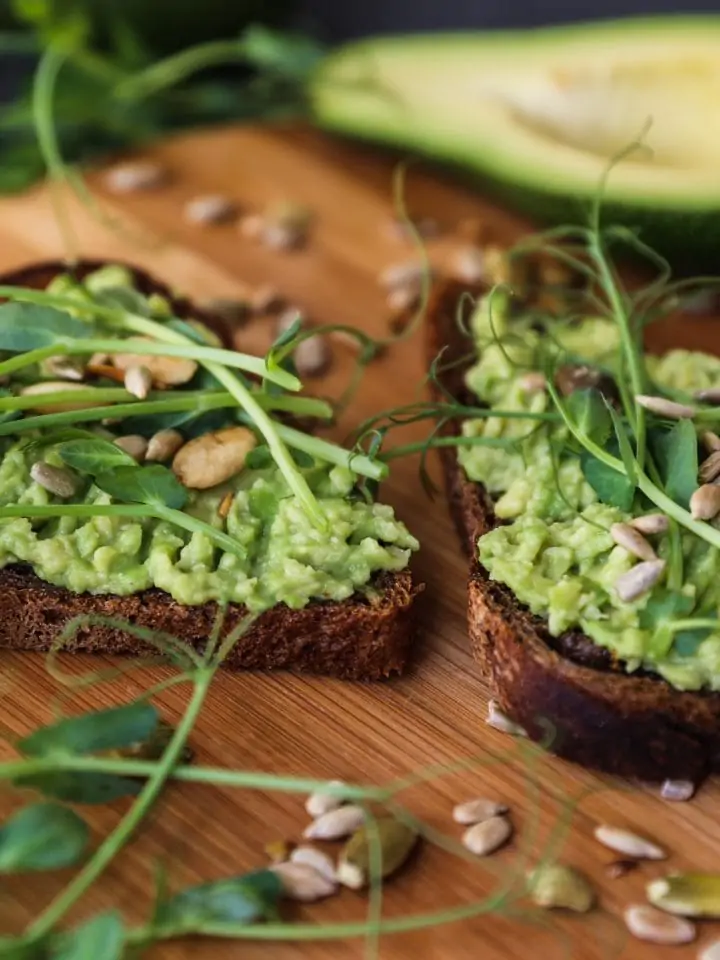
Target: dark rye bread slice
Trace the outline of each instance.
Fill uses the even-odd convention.
[[[368,596],[358,593],[344,602],[316,601],[297,611],[280,604],[260,615],[227,657],[226,666],[236,669],[293,669],[353,680],[379,680],[404,669],[412,642],[412,605],[421,588],[408,569],[398,573],[377,575]],[[217,605],[183,606],[155,588],[130,596],[76,594],[40,580],[27,566],[13,566],[0,570],[0,647],[47,652],[66,623],[76,616],[90,614],[117,619],[172,634],[202,650],[217,616]],[[81,629],[63,648],[69,651],[154,657],[158,651],[119,628],[97,625]],[[227,327],[220,319],[198,309],[143,272],[129,266],[141,291],[148,293],[156,292],[171,299],[175,315],[197,317],[227,340]],[[44,289],[57,274],[68,271],[66,264],[54,262],[35,265],[0,277],[0,283]],[[242,605],[231,605],[226,613],[225,630],[231,629],[248,612]],[[99,261],[82,261],[74,271],[79,278],[105,264]]]
[[[720,752],[720,693],[678,691],[656,675],[641,672],[629,674],[609,654],[577,630],[557,638],[550,636],[545,622],[520,604],[508,588],[491,580],[476,558],[476,538],[497,525],[491,501],[481,485],[468,481],[452,447],[440,448],[450,509],[471,566],[468,593],[468,624],[473,650],[501,707],[539,741],[552,736],[551,750],[564,758],[619,775],[655,782],[667,778],[699,781],[717,763]],[[430,306],[427,347],[430,360],[444,347],[441,386],[456,398],[470,399],[463,377],[472,360],[472,344],[457,324],[458,304],[467,287],[451,281],[438,289]],[[445,434],[458,433],[458,425],[447,425]]]

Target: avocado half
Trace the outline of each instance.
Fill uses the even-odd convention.
[[[604,221],[640,228],[643,239],[676,261],[718,265],[720,255],[720,15],[691,15],[610,21],[512,32],[413,35],[364,40],[338,49],[325,60],[310,84],[311,101],[318,123],[334,130],[424,153],[479,174],[516,208],[551,222],[583,223],[611,159],[641,137],[644,145],[616,164],[609,175],[604,194]]]

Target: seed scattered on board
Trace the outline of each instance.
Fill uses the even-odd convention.
[[[167,171],[160,165],[151,161],[135,161],[116,165],[105,173],[104,182],[107,189],[116,194],[124,194],[153,189],[164,184],[168,178]]]
[[[716,940],[702,949],[698,956],[697,960],[720,960],[720,940]]]
[[[290,854],[289,858],[290,862],[304,864],[311,867],[331,882],[337,884],[337,872],[333,861],[329,855],[315,847],[306,845],[302,845],[295,848]]]
[[[43,461],[38,461],[30,468],[30,475],[32,480],[49,492],[61,498],[68,498],[74,496],[78,489],[78,481],[70,471],[61,467],[57,467]]]
[[[372,874],[373,850],[373,838],[379,847],[380,861],[380,876],[385,879],[401,868],[409,858],[418,840],[418,833],[410,826],[391,816],[383,816],[360,826],[346,843],[338,858],[337,877],[342,884],[356,890],[361,889],[369,884]]]
[[[209,194],[194,197],[186,203],[183,211],[184,217],[189,223],[202,225],[226,223],[235,217],[237,210],[236,204],[228,198],[219,194]]]
[[[290,899],[300,902],[311,903],[333,895],[337,889],[337,881],[329,878],[306,863],[288,861],[272,865],[268,868],[277,874],[281,881],[285,895]]]
[[[320,335],[314,335],[302,340],[298,343],[293,352],[294,361],[299,376],[310,378],[320,376],[327,371],[331,363],[331,351],[326,338]]]
[[[549,863],[538,867],[530,871],[528,876],[531,900],[538,906],[549,909],[561,908],[583,913],[588,911],[593,907],[596,898],[594,890],[585,876],[573,867],[558,863]]]
[[[342,797],[321,791],[318,791],[308,796],[305,803],[305,810],[312,818],[317,818],[341,806],[344,802]],[[328,786],[338,788],[346,786],[341,780],[333,780],[329,782]]]
[[[688,917],[701,917],[711,919],[720,919],[720,874],[691,872],[686,873],[674,873],[651,881],[646,888],[646,895],[649,902],[665,912]]]
[[[631,602],[644,594],[658,582],[664,572],[666,564],[664,560],[657,559],[638,563],[615,580],[615,590],[622,601]]]
[[[639,866],[638,861],[631,859],[618,859],[606,864],[605,871],[607,875],[610,879],[620,879],[626,876]]]
[[[686,780],[675,780],[667,779],[662,785],[660,794],[663,799],[675,802],[680,802],[689,801],[694,795],[696,790],[696,786],[692,781]]]
[[[470,825],[482,822],[496,816],[505,814],[509,811],[507,805],[485,798],[476,798],[456,805],[453,810],[453,820],[457,823],[464,825]]]
[[[470,826],[464,833],[462,837],[462,843],[465,848],[477,856],[486,856],[493,853],[508,842],[513,832],[512,824],[505,816],[497,815]]]
[[[667,853],[663,848],[644,837],[627,830],[610,825],[601,824],[595,828],[594,835],[597,841],[613,851],[634,859],[662,860],[667,858]]]
[[[516,736],[520,736],[527,737],[527,733],[523,728],[504,713],[495,700],[490,700],[488,704],[488,714],[486,721],[489,725],[498,731]]]
[[[680,917],[672,916],[653,907],[644,905],[630,905],[624,912],[623,916],[629,932],[637,939],[660,945],[680,945],[692,942],[696,936],[696,929],[693,923]]]
[[[357,805],[344,805],[320,815],[307,826],[303,834],[305,839],[327,840],[342,839],[351,835],[365,822],[365,811]]]

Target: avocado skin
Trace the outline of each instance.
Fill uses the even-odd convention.
[[[421,69],[430,48],[424,34],[373,38],[351,43],[333,51],[317,69],[308,86],[308,96],[315,122],[324,129],[360,140],[384,144],[404,159],[408,152],[422,155],[450,170],[461,182],[481,190],[511,209],[548,225],[587,223],[594,196],[584,188],[574,189],[570,177],[560,190],[557,185],[542,186],[520,182],[524,177],[513,169],[489,172],[482,151],[483,130],[479,132],[477,152],[456,151],[449,139],[431,136],[432,116],[428,114],[426,131],[416,139],[410,130],[381,121],[376,126],[371,119],[354,114],[352,83],[344,86],[345,77],[354,75],[372,80],[372,61],[377,51],[379,58],[392,58],[397,51],[407,64],[409,54],[416,57]],[[605,192],[602,208],[602,225],[629,228],[669,262],[680,275],[717,270],[720,244],[720,199],[680,204],[671,191],[649,204],[647,198],[613,198],[612,176]],[[433,51],[463,43],[457,55],[462,56],[476,43],[478,55],[491,39],[493,44],[507,43],[514,53],[521,51],[523,42],[554,43],[566,37],[568,41],[587,32],[601,36],[614,31],[630,36],[656,30],[660,37],[672,31],[713,32],[720,36],[720,15],[690,14],[583,23],[525,31],[507,31],[469,35],[441,34],[433,36]],[[394,92],[402,98],[402,90],[396,87]],[[630,257],[637,255],[628,248]]]

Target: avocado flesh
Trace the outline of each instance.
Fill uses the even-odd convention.
[[[584,206],[598,193],[600,181],[612,158],[642,136],[643,145],[617,164],[609,176],[605,197],[614,214],[632,225],[639,220],[653,226],[663,245],[684,226],[709,244],[708,219],[720,211],[720,124],[716,121],[720,96],[720,16],[651,18],[511,33],[444,35],[386,38],[349,45],[330,57],[313,81],[312,98],[318,121],[340,131],[408,147],[471,169],[496,182],[520,208],[557,220]]]

